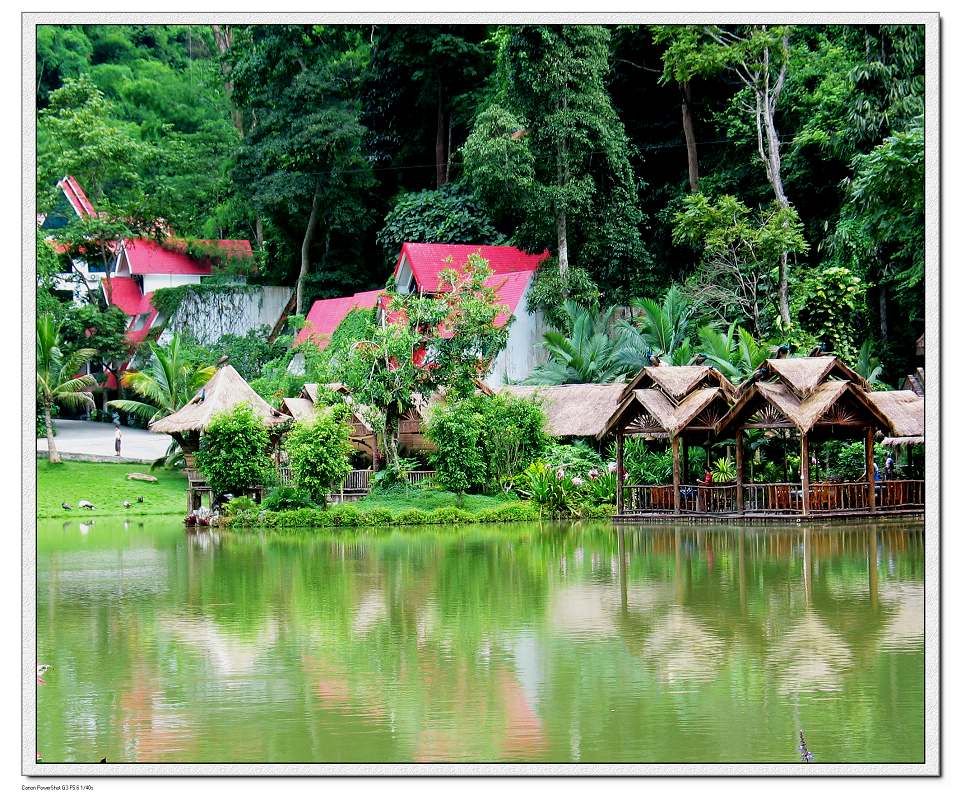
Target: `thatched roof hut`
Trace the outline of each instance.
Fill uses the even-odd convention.
[[[834,436],[854,435],[868,427],[890,431],[894,425],[870,399],[859,383],[842,380],[825,379],[818,385],[811,385],[812,376],[810,372],[791,373],[792,383],[758,381],[743,389],[735,404],[717,426],[719,436],[735,428],[794,429],[805,435],[817,428],[826,429]]]
[[[868,397],[884,414],[893,424],[888,436],[881,443],[887,445],[907,445],[924,443],[924,398],[909,390],[881,391],[868,393]]]
[[[660,366],[643,368],[633,380],[625,386],[620,399],[625,401],[635,390],[655,387],[659,389],[668,397],[676,402],[685,397],[697,387],[720,387],[729,397],[733,397],[738,389],[715,368],[707,365],[686,365],[684,366]]]
[[[297,422],[309,423],[313,422],[316,417],[316,412],[314,403],[305,397],[301,396],[296,398],[284,398],[279,409],[283,412],[287,414]]]
[[[529,386],[507,385],[500,388],[498,392],[531,399],[540,403],[547,420],[547,434],[557,437],[602,437],[608,420],[617,407],[625,387],[623,383],[606,384],[568,384],[553,386]]]
[[[763,362],[754,375],[738,387],[738,393],[742,395],[757,382],[778,383],[786,385],[798,399],[802,399],[813,393],[816,388],[831,379],[847,381],[866,391],[871,389],[866,380],[833,354],[828,356],[769,359]]]
[[[199,390],[189,402],[176,412],[150,424],[151,431],[175,435],[204,431],[215,414],[232,409],[242,403],[248,404],[256,415],[270,428],[290,421],[291,417],[273,408],[257,394],[232,366],[226,364],[217,370],[213,377]]]
[[[713,434],[715,426],[727,411],[729,405],[727,392],[719,387],[705,387],[694,389],[676,402],[658,388],[636,389],[623,400],[604,426],[600,436],[606,436],[619,429],[625,435],[642,434],[651,438],[671,438],[683,434],[686,440],[707,441]]]

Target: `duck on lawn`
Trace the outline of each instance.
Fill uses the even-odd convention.
[[[84,500],[78,500],[78,507],[82,509],[94,510],[95,506],[90,501]]]

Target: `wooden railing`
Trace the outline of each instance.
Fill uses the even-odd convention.
[[[809,488],[809,509],[812,514],[868,511],[870,507],[867,482],[812,483]],[[743,489],[744,513],[803,514],[801,483],[773,483],[768,484],[744,484]],[[680,489],[680,513],[738,514],[736,484],[699,485],[681,484]],[[895,509],[924,508],[924,480],[893,480],[877,482],[875,486],[875,509],[880,512]],[[624,485],[623,513],[672,513],[675,509],[673,485]]]
[[[759,511],[777,513],[800,513],[802,506],[801,483],[771,483],[769,484],[744,484],[744,504],[746,512]]]
[[[922,508],[924,504],[924,480],[892,480],[879,483],[879,488],[876,505],[880,508]]]
[[[352,470],[347,475],[339,488],[331,492],[331,497],[339,497],[343,496],[352,498],[365,496],[369,493],[373,470]],[[410,471],[407,475],[407,482],[411,485],[416,485],[428,483],[434,479],[436,472],[431,470]],[[290,466],[280,466],[278,470],[278,482],[282,485],[289,485],[293,483],[293,474]]]

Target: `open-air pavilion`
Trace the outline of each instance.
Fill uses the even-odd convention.
[[[868,513],[923,509],[923,480],[875,480],[874,442],[878,431],[891,436],[923,430],[923,400],[910,392],[870,392],[865,380],[833,355],[808,358],[771,359],[764,362],[751,378],[736,388],[708,367],[655,367],[644,369],[624,391],[624,399],[601,433],[617,437],[618,467],[617,516],[622,519],[663,513],[754,516]],[[673,484],[667,487],[626,483],[622,457],[624,436],[669,439],[673,457]],[[770,440],[780,437],[782,446],[796,443],[799,454],[799,482],[758,483],[745,481],[746,437],[756,438],[759,434]],[[865,470],[862,479],[854,481],[811,480],[811,446],[832,440],[865,441]],[[734,439],[736,481],[725,484],[688,483],[681,453],[690,444],[709,447]]]

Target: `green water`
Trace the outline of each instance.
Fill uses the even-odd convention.
[[[445,532],[432,528],[332,535],[330,531],[259,534],[228,532],[188,536],[176,522],[101,520],[83,531],[77,523],[42,522],[38,542],[38,662],[53,665],[38,691],[38,748],[45,762],[238,762],[455,761],[797,762],[797,731],[802,727],[818,763],[919,761],[923,759],[923,538],[921,522],[791,528],[628,527],[621,548],[611,524],[471,526]]]

